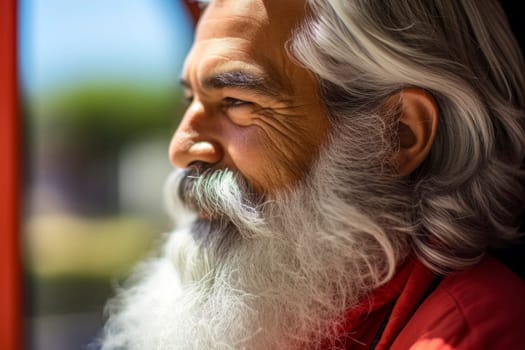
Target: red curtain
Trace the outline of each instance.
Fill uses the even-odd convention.
[[[19,228],[19,188],[20,184],[19,157],[19,122],[18,111],[16,30],[17,0],[0,0],[0,349],[11,350],[17,350],[21,348],[21,296]]]

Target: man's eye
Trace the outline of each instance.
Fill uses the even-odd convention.
[[[244,106],[251,104],[251,103],[246,101],[237,99],[235,98],[228,97],[223,99],[223,103],[225,108],[233,108],[237,107]]]

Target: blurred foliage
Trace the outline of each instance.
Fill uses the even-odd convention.
[[[106,301],[115,293],[114,284],[106,278],[101,278],[72,275],[67,276],[41,277],[28,275],[26,279],[26,287],[27,299],[31,304],[26,306],[26,311],[32,314],[42,315],[74,313],[96,312],[100,312]]]
[[[168,137],[172,134],[182,115],[182,94],[180,88],[134,83],[112,82],[114,83],[83,83],[34,98],[30,107],[36,127],[47,135],[65,137],[93,151],[107,150],[109,148],[118,149],[140,137],[144,137],[145,132],[164,138]]]
[[[24,237],[27,313],[33,315],[101,311],[105,302],[114,292],[114,284],[126,278],[136,263],[154,252],[169,224],[158,217],[124,216],[115,203],[117,189],[119,158],[125,148],[149,139],[169,140],[182,115],[182,94],[180,88],[163,85],[117,82],[80,83],[34,96],[27,96],[22,108],[26,119],[25,138],[30,183],[36,176],[46,176],[42,186],[56,186],[47,190],[58,191],[74,205],[66,208],[58,207],[47,212],[34,212],[25,219]],[[52,197],[47,196],[39,197],[45,207],[53,208]],[[76,207],[81,204],[98,209],[96,211]]]
[[[27,268],[34,274],[42,278],[66,276],[73,275],[87,277],[100,277],[104,278],[127,274],[135,262],[143,257],[155,247],[161,237],[158,233],[166,230],[148,220],[137,217],[109,217],[105,219],[78,217],[67,215],[44,215],[31,218],[26,224],[26,249],[32,253],[27,255]]]
[[[127,278],[138,261],[154,254],[160,245],[163,235],[159,234],[163,229],[159,224],[137,217],[126,217],[90,218],[66,215],[47,215],[33,218],[26,223],[25,250],[32,254],[25,254],[27,304],[27,312],[38,315],[83,312],[100,312],[106,301],[114,294],[116,286]]]

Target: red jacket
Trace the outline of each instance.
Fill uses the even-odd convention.
[[[344,324],[337,333],[343,335],[337,338],[337,346],[344,349],[409,350],[512,350],[525,349],[525,282],[494,258],[488,256],[482,262],[467,270],[439,279],[422,264],[414,260],[408,261],[388,284],[378,289],[368,298],[346,313]],[[327,342],[325,348],[333,348]]]

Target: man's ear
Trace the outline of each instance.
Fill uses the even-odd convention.
[[[435,100],[429,93],[422,89],[414,88],[408,88],[400,91],[400,118],[398,127],[399,145],[399,150],[396,157],[397,170],[399,175],[405,176],[411,173],[425,160],[429,153],[436,135],[438,122],[438,109]]]

